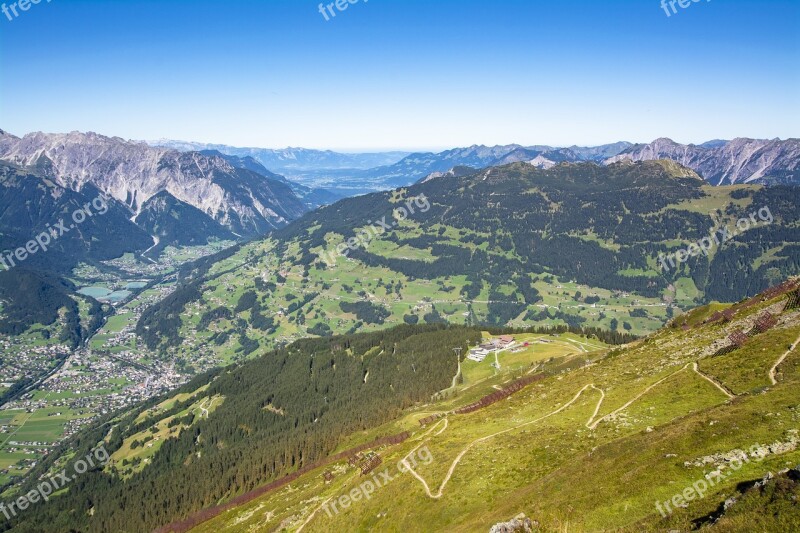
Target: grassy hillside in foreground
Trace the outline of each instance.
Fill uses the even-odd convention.
[[[203,359],[225,363],[245,359],[259,349],[285,344],[306,336],[377,330],[405,323],[448,323],[468,325],[517,326],[564,324],[610,329],[642,335],[655,331],[680,311],[711,301],[735,301],[764,289],[771,283],[798,272],[800,199],[797,189],[744,186],[713,188],[684,168],[668,161],[604,166],[573,164],[542,171],[526,164],[513,164],[465,177],[442,177],[410,188],[348,199],[310,214],[264,240],[245,245],[142,317],[136,331],[151,350],[160,350],[163,357],[184,362],[202,354]],[[659,270],[658,254],[674,252],[724,226],[736,229],[736,220],[754,213],[765,215],[732,239],[666,273]],[[361,241],[344,256],[334,252],[353,240]],[[407,217],[394,215],[402,207]]]
[[[452,348],[464,348],[480,340],[480,330],[439,326],[406,326],[383,332],[321,339],[308,339],[239,366],[217,370],[201,376],[165,398],[156,399],[107,418],[55,449],[33,469],[27,483],[2,498],[14,498],[32,489],[39,477],[69,465],[72,455],[103,444],[110,456],[108,464],[81,477],[62,497],[3,527],[17,531],[76,530],[89,532],[146,531],[221,500],[225,500],[327,457],[348,436],[391,420],[404,409],[429,400],[435,394],[451,386],[459,367]],[[86,512],[74,513],[76,506]]]
[[[287,475],[296,476],[348,450],[380,440],[397,442],[407,438],[406,429],[394,423],[407,409],[432,402],[475,402],[483,384],[497,376],[518,377],[535,370],[549,373],[581,365],[609,346],[592,335],[569,333],[515,333],[518,343],[504,347],[498,355],[499,367],[493,357],[480,362],[456,359],[453,348],[467,349],[489,335],[474,328],[420,325],[401,327],[375,333],[305,340],[241,365],[214,370],[170,394],[107,417],[54,450],[34,468],[25,485],[2,494],[3,501],[13,499],[33,488],[37,480],[70,467],[71,460],[102,444],[108,453],[109,463],[77,478],[60,496],[4,526],[14,531],[138,532],[151,530],[220,502],[235,500],[271,481],[283,482]],[[598,332],[598,337],[615,337]]]
[[[510,379],[503,373],[457,387],[459,397],[408,410],[388,427],[412,431],[412,437],[400,445],[376,449],[384,461],[373,473],[387,472],[393,478],[364,498],[357,489],[367,479],[345,461],[326,468],[336,477],[326,483],[322,469],[306,474],[288,486],[229,511],[191,530],[197,533],[255,531],[488,531],[491,525],[524,513],[538,522],[542,531],[685,531],[702,526],[712,531],[770,531],[790,531],[800,527],[797,473],[780,474],[800,462],[800,356],[793,349],[800,340],[800,310],[784,308],[788,299],[782,295],[741,310],[728,321],[702,323],[686,330],[677,323],[630,346],[589,354],[590,363],[556,374],[486,408],[467,415],[454,415],[451,410],[488,393]],[[748,331],[766,310],[779,317],[776,327],[751,337],[743,347],[725,356],[714,356],[732,331]],[[655,503],[670,501],[705,478],[709,487],[661,515]],[[444,416],[421,429],[417,422],[435,412]],[[397,470],[398,461],[415,459],[414,472]],[[772,472],[776,480],[754,490],[753,485]],[[361,436],[365,441],[388,430],[383,426]],[[709,309],[700,309],[686,318],[709,317]],[[344,495],[359,497],[345,507],[341,502]],[[739,352],[749,365],[728,356]],[[338,500],[338,514],[329,506]],[[735,502],[722,511],[724,501]]]

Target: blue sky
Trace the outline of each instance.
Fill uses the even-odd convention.
[[[192,1],[43,0],[11,20],[0,12],[0,127],[13,133],[91,131],[133,139],[168,138],[261,147],[299,146],[348,150],[436,149],[475,144],[598,144],[620,140],[648,142],[663,135],[681,142],[700,142],[718,137],[800,137],[800,2],[796,0],[702,0],[667,17],[658,0],[460,0],[361,0],[327,22],[318,10],[319,0]]]

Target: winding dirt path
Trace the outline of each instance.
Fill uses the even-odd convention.
[[[688,363],[683,368],[673,373],[672,373],[658,381],[648,387],[624,405],[616,410],[604,416],[596,421],[588,427],[593,430],[602,422],[607,419],[630,407],[632,404],[654,388],[670,378],[687,369],[692,363]]]
[[[476,445],[492,438],[541,421],[561,412],[574,404],[587,389],[591,388],[600,392],[601,396],[593,413],[585,425],[589,429],[594,430],[601,422],[626,409],[648,392],[665,381],[679,373],[684,371],[693,363],[689,363],[683,367],[649,386],[620,408],[600,418],[595,421],[605,398],[605,392],[593,384],[589,384],[583,387],[571,400],[552,412],[528,422],[476,439],[467,445],[456,458],[453,462],[438,490],[434,495],[425,479],[416,472],[407,461],[408,456],[423,444],[421,444],[405,457],[402,462],[409,472],[420,481],[429,497],[433,499],[438,499],[442,497],[444,489],[451,478],[456,468],[466,453]],[[444,429],[437,434],[441,433]]]
[[[601,395],[600,399],[592,415],[585,425],[588,428],[590,428],[592,422],[598,414],[601,406],[605,398],[605,394],[603,390],[598,388],[592,384],[591,387],[595,390],[599,391]]]
[[[204,415],[207,420],[209,414],[209,410],[203,406],[210,400],[206,399],[200,404],[199,408],[201,411],[201,419]]]
[[[295,532],[298,533],[303,530],[305,526],[309,524],[320,510],[324,508],[329,502],[335,498],[335,496],[331,496],[315,509],[299,527]],[[429,434],[438,426],[443,423],[443,427],[433,436],[437,436],[447,429],[448,425],[448,419],[445,418],[435,424],[424,434],[418,438],[423,439]],[[406,461],[409,455],[410,455],[417,451],[424,443],[423,441],[406,455],[402,461],[405,465],[409,465]],[[352,479],[355,479],[356,475],[355,475],[347,483],[351,483]]]
[[[299,527],[295,532],[298,533],[304,529],[306,525],[308,525],[311,521],[321,509],[325,507],[330,501],[335,498],[332,496],[326,500],[318,507],[313,511]]]
[[[441,424],[444,423],[444,427],[435,435],[437,436],[448,427],[448,420],[446,417],[440,420],[435,424],[430,427],[425,433],[410,440],[414,441],[418,440],[422,441],[424,439]],[[419,448],[421,445],[415,448],[412,452]],[[447,414],[445,413],[435,413],[438,414]]]
[[[699,370],[698,363],[694,361],[693,366],[693,370],[700,376],[712,384],[727,396],[732,399],[736,396],[730,392],[719,382],[710,376],[706,374]]]
[[[769,377],[772,385],[777,385],[777,381],[776,376],[777,369],[780,365],[787,357],[791,352],[793,352],[797,345],[800,341],[800,335],[791,346],[777,361],[769,371]]]
[[[592,414],[584,426],[593,431],[602,422],[626,409],[650,391],[667,380],[692,366],[694,372],[712,384],[729,398],[735,397],[720,383],[700,371],[697,362],[688,363],[682,368],[668,375],[649,386],[621,407],[606,415],[596,420],[606,396],[604,391],[593,384],[586,385],[569,401],[554,411],[535,419],[474,440],[465,447],[454,460],[440,486],[434,495],[426,480],[418,473],[414,469],[408,461],[409,457],[425,444],[428,436],[441,425],[442,426],[433,436],[440,436],[448,427],[449,423],[446,417],[418,438],[420,442],[400,461],[404,466],[422,485],[428,497],[432,499],[440,499],[456,468],[465,455],[476,445],[498,436],[544,420],[565,410],[575,403],[590,388],[600,393],[600,397]],[[301,531],[313,518],[316,514],[330,499],[314,511],[304,522],[297,531]],[[775,369],[794,350],[790,349],[781,357],[770,372],[770,377],[773,378]],[[800,342],[800,336],[793,346]]]
[[[462,371],[461,365],[461,361],[459,359],[458,363],[457,374],[453,377],[452,381],[451,388],[455,388],[457,383],[456,383],[458,378]]]
[[[428,496],[433,499],[438,499],[442,497],[444,489],[451,478],[456,468],[461,460],[468,451],[477,444],[483,442],[492,438],[541,421],[554,415],[559,413],[574,404],[589,387],[597,389],[592,383],[585,386],[578,392],[574,398],[559,408],[550,413],[533,420],[477,439],[468,444],[456,458],[449,469],[436,494],[433,494],[425,479],[420,476],[407,461],[407,458],[419,448],[422,444],[406,455],[402,462],[409,472],[421,482]],[[595,416],[604,398],[603,394],[594,415]]]

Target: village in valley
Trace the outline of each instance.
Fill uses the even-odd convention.
[[[135,326],[145,309],[163,299],[175,290],[175,282],[171,274],[189,258],[205,256],[218,251],[220,245],[209,245],[190,249],[167,249],[158,261],[136,259],[131,254],[105,263],[109,270],[82,264],[74,270],[74,280],[80,293],[114,309],[103,325],[82,347],[72,349],[59,340],[59,333],[65,324],[63,316],[50,326],[38,325],[19,336],[0,335],[0,393],[4,398],[0,407],[0,485],[22,476],[61,442],[94,420],[172,390],[186,382],[194,375],[195,368],[178,368],[175,363],[156,361],[136,337]],[[88,321],[83,314],[87,305],[80,300],[82,325]],[[203,370],[216,364],[209,359]]]

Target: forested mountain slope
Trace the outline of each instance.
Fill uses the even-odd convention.
[[[800,199],[797,188],[747,186],[711,187],[690,170],[669,161],[610,164],[563,164],[544,171],[523,162],[480,172],[467,177],[443,176],[412,187],[345,200],[312,213],[265,239],[247,244],[142,316],[137,331],[150,347],[174,358],[198,349],[225,360],[241,358],[257,349],[307,336],[377,329],[403,323],[436,322],[501,325],[563,324],[590,326],[642,334],[656,330],[680,309],[715,300],[734,301],[760,291],[776,279],[798,272]],[[724,226],[733,228],[736,237],[664,271],[659,254],[673,254]],[[748,230],[737,232],[736,221],[753,215]]]
[[[34,484],[37,476],[70,457],[102,444],[112,457],[104,472],[96,469],[80,479],[65,495],[19,521],[12,531],[62,530],[136,532],[147,531],[204,507],[252,489],[265,482],[321,460],[336,449],[346,436],[384,424],[412,405],[426,401],[436,392],[449,387],[459,367],[451,349],[479,341],[480,331],[461,328],[446,329],[440,326],[406,326],[385,332],[328,339],[306,340],[239,366],[218,370],[200,376],[174,393],[127,412],[108,418],[57,450],[29,477]]]

